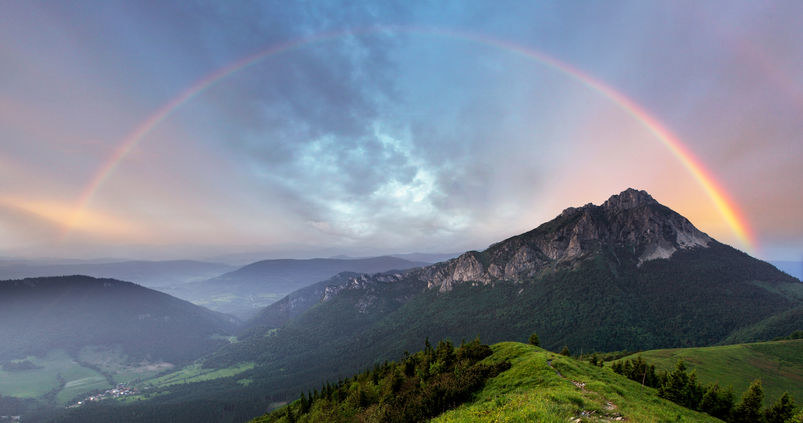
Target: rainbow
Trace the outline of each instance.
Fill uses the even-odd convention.
[[[508,51],[546,66],[569,77],[610,100],[622,110],[638,121],[680,161],[702,188],[738,239],[751,250],[755,248],[755,240],[748,224],[726,192],[716,181],[714,177],[680,140],[646,110],[634,101],[619,91],[575,67],[539,51],[504,40],[469,32],[438,28],[386,26],[375,26],[367,28],[327,32],[274,45],[223,67],[202,78],[159,108],[123,139],[95,174],[80,195],[74,216],[81,216],[91,200],[106,179],[139,142],[183,104],[189,101],[208,88],[233,74],[272,56],[319,42],[341,37],[384,32],[393,32],[440,36],[472,42]],[[65,227],[64,236],[71,230],[72,225],[68,223]]]

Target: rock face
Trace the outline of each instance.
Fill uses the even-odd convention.
[[[314,306],[328,302],[345,291],[361,291],[365,297],[357,301],[356,308],[360,313],[365,313],[373,304],[377,297],[373,294],[380,286],[401,282],[409,272],[392,272],[373,274],[363,274],[351,272],[342,272],[331,278],[296,291],[263,309],[255,318],[247,322],[241,332],[258,331],[267,328],[279,328],[292,319],[302,314]],[[420,292],[417,286],[405,295],[394,301],[405,302],[413,292]]]
[[[519,280],[534,276],[538,273],[561,267],[572,267],[582,260],[600,252],[606,252],[615,256],[617,260],[635,260],[639,265],[646,261],[669,257],[677,250],[708,246],[712,240],[709,236],[695,228],[687,219],[657,202],[647,192],[629,189],[617,195],[613,195],[600,206],[590,204],[580,207],[568,207],[556,218],[527,233],[513,237],[493,245],[483,252],[468,252],[452,260],[420,269],[417,276],[426,281],[428,287],[448,292],[457,284],[466,282],[488,284],[498,280]]]

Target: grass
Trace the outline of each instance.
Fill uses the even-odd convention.
[[[97,376],[91,376],[73,380],[67,382],[64,388],[58,393],[56,398],[58,403],[63,404],[68,404],[75,398],[80,395],[85,393],[97,390],[111,388],[106,379],[106,378],[101,375]]]
[[[609,421],[621,416],[628,421],[655,423],[684,421],[689,422],[719,422],[712,417],[692,411],[658,397],[654,389],[642,388],[639,384],[613,373],[610,369],[598,367],[521,343],[506,342],[493,345],[494,354],[485,360],[492,362],[507,360],[512,364],[511,369],[488,381],[483,389],[475,396],[474,400],[435,418],[433,422],[449,423],[482,421],[487,422],[527,422],[564,423],[568,421],[585,422]],[[549,359],[554,368],[547,365]],[[562,377],[555,370],[561,371]]]
[[[24,398],[38,398],[59,387],[59,374],[64,379],[65,388],[58,393],[56,400],[60,403],[65,403],[73,397],[82,393],[109,387],[103,375],[94,370],[81,366],[65,352],[61,350],[54,350],[44,357],[28,357],[27,359],[40,368],[35,369],[11,372],[0,370],[0,395]]]
[[[228,377],[234,376],[241,373],[254,368],[254,363],[250,362],[248,363],[242,363],[235,366],[219,369],[208,369],[204,368],[199,364],[193,364],[171,373],[144,381],[139,385],[143,387],[161,388],[173,385],[198,382]]]
[[[63,350],[54,350],[44,357],[29,357],[25,358],[39,368],[30,370],[10,371],[0,370],[0,395],[5,396],[23,398],[53,399],[53,392],[60,387],[59,376],[64,380],[64,387],[55,393],[55,403],[62,405],[66,405],[91,392],[112,388],[105,375],[91,368],[82,366],[79,362],[88,362],[110,375],[115,383],[135,383],[139,386],[160,388],[178,384],[197,382],[233,376],[253,368],[254,363],[245,363],[222,369],[204,369],[196,364],[162,376],[158,376],[173,366],[168,363],[152,363],[126,364],[125,357],[120,352],[103,348],[85,348],[78,354],[79,360],[74,359]],[[247,387],[251,379],[243,379],[240,384]],[[126,398],[126,402],[143,398]]]
[[[628,359],[640,355],[649,363],[655,365],[657,369],[670,370],[674,368],[678,360],[683,359],[689,368],[695,370],[700,381],[707,384],[718,382],[722,386],[732,385],[738,397],[745,391],[754,379],[761,379],[765,394],[764,405],[769,405],[787,391],[797,402],[803,401],[803,340],[786,340],[710,347],[651,350],[623,358]]]

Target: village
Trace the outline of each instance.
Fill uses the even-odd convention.
[[[89,396],[82,400],[74,404],[67,407],[68,408],[77,408],[89,402],[97,402],[111,398],[117,398],[134,395],[138,393],[137,388],[130,387],[125,384],[118,384],[115,388],[109,389],[101,393]]]

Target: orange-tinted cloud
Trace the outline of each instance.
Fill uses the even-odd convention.
[[[70,232],[81,233],[100,238],[113,239],[117,238],[134,239],[140,238],[142,233],[141,228],[135,223],[101,212],[89,209],[77,210],[72,205],[48,200],[36,200],[6,197],[8,198],[0,198],[0,207],[12,210],[25,215],[31,219],[36,220],[44,224],[48,231],[52,233],[53,239],[59,240]]]

